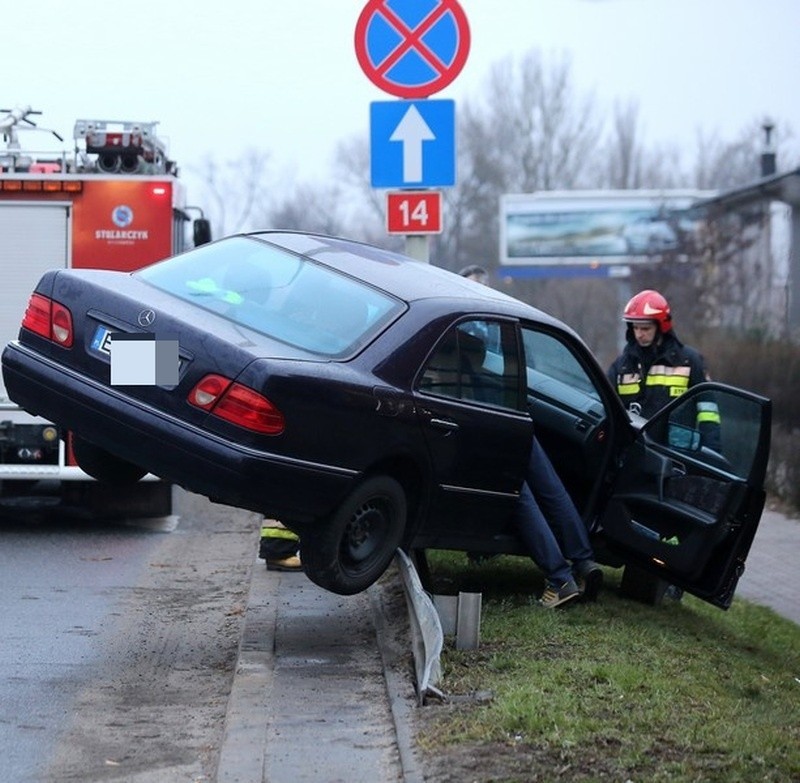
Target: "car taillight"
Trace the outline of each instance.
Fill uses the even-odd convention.
[[[188,397],[189,403],[225,420],[255,432],[272,435],[280,434],[284,429],[284,416],[267,398],[250,388],[232,381],[222,376],[213,374],[206,376],[193,388]]]
[[[50,323],[51,301],[47,298],[41,295],[35,293],[30,296],[29,301],[22,320],[22,327],[42,336],[50,340]]]
[[[207,375],[193,388],[188,397],[188,401],[193,405],[210,411],[219,400],[221,396],[228,388],[233,381],[218,375]]]
[[[22,327],[55,342],[64,347],[71,347],[73,343],[73,326],[71,313],[68,308],[40,294],[34,293],[30,298],[22,322]]]
[[[51,317],[52,337],[54,341],[65,347],[71,347],[73,343],[73,329],[71,313],[67,308],[56,302],[52,303]]]

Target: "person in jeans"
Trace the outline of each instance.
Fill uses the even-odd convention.
[[[551,609],[577,599],[595,600],[603,581],[602,569],[594,562],[594,554],[589,541],[587,530],[571,498],[538,440],[534,436],[527,469],[514,519],[520,535],[534,562],[546,575],[545,589],[539,600],[540,605]],[[485,285],[489,284],[489,275],[485,268],[472,264],[460,270],[458,275]],[[478,563],[487,558],[468,552],[472,561]]]
[[[554,608],[579,598],[590,601],[595,600],[603,581],[603,572],[596,562],[585,525],[572,500],[544,450],[534,436],[527,469],[514,519],[520,535],[535,563],[545,574],[545,589],[538,603],[546,608]]]

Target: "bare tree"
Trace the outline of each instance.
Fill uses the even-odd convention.
[[[500,196],[505,193],[585,186],[589,181],[591,153],[596,149],[600,131],[591,100],[577,98],[572,85],[569,59],[547,62],[538,50],[532,49],[519,63],[510,57],[493,66],[479,99],[467,100],[459,111],[458,138],[458,185],[446,194],[446,228],[436,242],[437,254],[443,266],[453,269],[472,263],[496,267],[499,238],[498,215]]]
[[[607,144],[607,153],[604,157],[604,186],[617,189],[634,189],[643,187],[643,151],[639,127],[639,108],[636,102],[630,100],[627,104],[615,103],[612,119],[612,129]]]
[[[761,176],[760,160],[765,144],[763,119],[755,119],[742,128],[732,141],[721,140],[717,135],[707,135],[698,131],[694,176],[694,185],[700,188],[729,189],[752,182]],[[775,128],[775,138],[774,147],[780,168],[786,169],[796,166],[798,162],[797,153],[790,147],[791,130],[778,123]]]
[[[210,156],[201,168],[190,169],[194,175],[198,176],[203,186],[207,213],[213,227],[213,235],[218,237],[253,227],[252,220],[254,215],[269,197],[269,185],[268,168],[271,155],[267,152],[249,148],[238,158],[220,163]]]
[[[337,186],[321,186],[309,184],[303,184],[284,194],[277,203],[267,206],[263,213],[263,223],[265,227],[310,231],[333,235],[346,233],[345,219],[340,210],[341,197]]]
[[[517,63],[509,57],[491,68],[485,91],[485,108],[481,111],[473,107],[466,131],[472,130],[483,145],[484,163],[496,169],[507,191],[525,192],[582,186],[590,154],[597,148],[600,125],[596,119],[591,98],[578,99],[572,86],[570,61],[566,57],[548,64],[538,50],[532,49]]]
[[[336,148],[334,170],[337,179],[345,190],[353,193],[366,208],[377,218],[383,218],[384,206],[380,192],[371,186],[370,171],[370,145],[368,137],[364,134],[358,134],[339,142]]]
[[[638,103],[632,100],[625,103],[615,102],[609,126],[606,132],[593,177],[593,186],[597,188],[624,189],[663,189],[689,186],[689,177],[683,173],[680,153],[676,148],[669,146],[646,147],[640,123]]]

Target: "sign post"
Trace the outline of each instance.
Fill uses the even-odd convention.
[[[367,78],[384,91],[405,101],[378,102],[371,104],[371,182],[373,187],[396,188],[445,187],[455,185],[455,110],[453,101],[428,101],[429,96],[447,87],[463,69],[469,51],[470,33],[466,15],[457,0],[433,0],[425,5],[408,0],[369,0],[358,18],[355,33],[355,48],[358,61]],[[431,194],[433,199],[423,198],[416,192],[405,197],[392,193],[387,200],[387,231],[398,234],[391,228],[407,222],[406,248],[408,255],[429,262],[429,234],[441,232],[441,193]],[[438,229],[432,230],[419,216],[433,214],[434,209],[438,220]]]

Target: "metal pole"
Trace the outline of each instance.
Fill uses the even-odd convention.
[[[478,650],[480,635],[480,629],[482,594],[476,593],[459,592],[458,599],[456,630],[456,650]]]
[[[792,340],[800,340],[800,205],[792,203],[790,254],[788,289],[788,325],[788,332]]]
[[[406,235],[405,244],[405,253],[409,256],[425,263],[430,263],[429,252],[429,236],[425,235]]]

